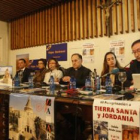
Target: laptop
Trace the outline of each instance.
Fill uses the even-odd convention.
[[[132,74],[133,80],[134,89],[135,87],[137,91],[140,91],[140,74]]]

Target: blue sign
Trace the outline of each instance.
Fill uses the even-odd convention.
[[[39,70],[38,65],[38,60],[40,59],[37,59],[33,60],[29,60],[28,68],[34,70]]]
[[[59,61],[67,61],[67,43],[63,43],[63,44],[48,45],[46,47],[46,52],[47,60],[50,58],[54,58],[58,60]]]

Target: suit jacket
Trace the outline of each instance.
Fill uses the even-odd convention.
[[[85,78],[86,80],[87,76],[89,76],[89,75],[91,71],[91,70],[83,66],[80,67],[80,68],[76,70],[72,67],[68,68],[66,71],[64,76],[71,76],[69,77],[74,76],[76,79],[76,86],[80,88],[81,87],[85,86]],[[63,82],[61,78],[60,80],[60,84],[68,84],[68,82]]]
[[[24,82],[28,82],[28,78],[29,78],[31,72],[34,72],[30,69],[26,68],[25,69],[23,72],[23,76],[21,80],[22,84]],[[18,76],[18,74],[20,71],[20,70],[16,72],[16,76]]]
[[[127,73],[127,79],[130,81],[132,81],[133,77],[132,79],[132,74],[135,73],[140,73],[140,61],[139,63],[136,59],[131,62],[133,63],[130,63],[130,67]],[[138,65],[139,65],[139,66],[138,67]]]

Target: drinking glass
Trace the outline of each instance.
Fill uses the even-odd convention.
[[[123,85],[126,80],[126,72],[119,72],[118,77],[118,78],[121,83],[121,92],[125,91],[124,90]]]

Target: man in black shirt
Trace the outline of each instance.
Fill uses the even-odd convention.
[[[131,46],[132,52],[134,55],[136,59],[131,61],[129,70],[127,75],[127,79],[132,82],[130,83],[133,84],[132,74],[135,73],[140,73],[140,39],[135,41],[134,41]]]
[[[89,77],[89,75],[91,71],[91,70],[83,66],[82,65],[82,56],[80,54],[76,53],[72,55],[71,58],[72,63],[72,67],[71,67],[67,69],[65,74],[63,78],[60,80],[60,84],[68,84],[70,81],[71,76],[74,76],[76,79],[76,86],[79,87],[83,87],[85,84],[85,80],[88,75]]]

